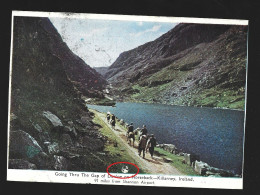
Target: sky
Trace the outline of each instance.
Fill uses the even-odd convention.
[[[156,39],[176,26],[176,23],[154,22],[131,21],[109,20],[87,19],[80,19],[58,18],[49,18],[60,34],[63,40],[73,52],[85,61],[89,65],[92,67],[99,67],[110,66],[118,57],[121,53],[135,48],[145,43]]]

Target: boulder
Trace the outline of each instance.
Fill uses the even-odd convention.
[[[47,131],[43,131],[39,133],[39,137],[40,139],[43,143],[47,142],[51,142],[51,139],[48,132]]]
[[[171,144],[164,144],[163,147],[164,150],[169,152],[172,153],[173,153],[176,148],[175,145]]]
[[[205,176],[212,177],[220,177],[222,176],[218,173],[210,172],[211,171],[206,171]]]
[[[54,164],[53,166],[55,170],[67,170],[68,166],[68,161],[62,156],[60,156],[54,155]]]
[[[71,126],[74,124],[73,121],[68,121],[68,124]]]
[[[100,139],[96,138],[93,138],[89,136],[85,135],[85,136],[79,138],[79,144],[88,149],[92,151],[99,151],[103,150],[104,146],[104,142]]]
[[[43,152],[42,148],[41,148],[36,140],[31,136],[27,133],[21,130],[17,130],[19,131],[10,131],[10,137],[9,154],[10,158],[15,158],[13,159],[21,158],[30,159],[37,155],[41,152]]]
[[[60,119],[55,115],[48,111],[44,111],[43,114],[43,116],[47,118],[52,124],[55,128],[58,127],[63,127],[63,125]]]
[[[209,165],[208,164],[201,161],[197,161],[196,159],[194,166],[194,170],[201,175],[205,175],[206,173],[207,170],[208,172]]]
[[[194,166],[194,163],[193,162],[197,161],[195,160],[199,161],[200,160],[198,155],[192,154],[184,153],[185,164],[188,164],[190,166]]]
[[[38,168],[46,168],[48,165],[48,161],[49,159],[47,154],[43,152],[42,148],[41,148],[36,140],[31,136],[27,133],[21,130],[17,130],[19,131],[10,131],[10,135],[9,154],[9,158],[12,159],[23,159],[27,160],[32,163],[34,163],[37,167]]]
[[[29,162],[29,161],[22,159],[9,159],[8,168],[11,169],[37,169],[37,166],[34,164]]]
[[[38,133],[42,132],[42,129],[40,125],[32,123],[34,124],[32,124],[33,126],[37,131],[38,132],[40,132]]]
[[[184,160],[185,164],[189,164],[187,165],[191,166],[191,161],[190,157],[191,155],[187,153],[184,153]]]
[[[61,140],[64,146],[72,146],[73,144],[72,140],[69,134],[62,134],[61,136]]]
[[[37,155],[35,155],[31,160],[30,158],[30,162],[34,163],[37,167],[39,169],[49,169],[50,163],[50,158],[45,152],[41,152]]]
[[[209,171],[215,173],[213,174],[217,174],[223,177],[234,177],[235,175],[235,174],[227,170],[225,170],[213,167],[209,167],[208,169]]]
[[[164,144],[157,144],[156,147],[163,148]]]
[[[55,142],[49,145],[48,146],[48,150],[49,154],[56,154],[60,152],[59,146],[58,143]]]
[[[76,120],[76,122],[82,126],[83,127],[89,126],[93,126],[92,119],[90,117],[86,116],[82,116],[81,118]]]
[[[74,137],[77,137],[77,132],[75,128],[73,127],[65,126],[64,129],[64,131]]]

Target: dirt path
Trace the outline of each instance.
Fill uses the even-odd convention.
[[[169,160],[162,157],[158,156],[154,153],[154,158],[152,159],[149,153],[149,152],[145,154],[145,159],[144,159],[138,155],[138,151],[137,148],[138,144],[136,140],[134,147],[130,146],[127,141],[125,136],[126,132],[126,131],[116,124],[115,129],[114,131],[111,126],[107,123],[106,116],[102,113],[101,113],[97,111],[95,112],[98,117],[103,120],[103,121],[111,130],[121,141],[122,143],[128,151],[131,156],[133,156],[138,163],[139,165],[145,172],[155,174],[176,175],[185,175],[179,171],[168,162],[167,161]]]

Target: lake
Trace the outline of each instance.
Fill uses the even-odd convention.
[[[122,119],[128,123],[134,122],[134,128],[140,127],[144,124],[147,126],[148,134],[154,133],[158,143],[174,144],[178,148],[183,150],[184,152],[196,154],[200,156],[201,161],[205,162],[214,167],[230,170],[238,174],[242,173],[243,149],[244,125],[244,111],[221,109],[205,108],[181,106],[175,106],[159,104],[135,103],[117,103],[115,107],[91,105],[86,105],[90,108],[103,112],[110,112],[116,115],[117,118]]]

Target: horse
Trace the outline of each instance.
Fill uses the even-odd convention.
[[[133,132],[129,132],[127,136],[127,140],[129,144],[130,143],[131,146],[131,139],[132,141],[132,145],[134,148],[135,134]]]
[[[137,135],[138,139],[140,139],[141,131],[141,129],[139,127],[134,130],[134,134]]]

